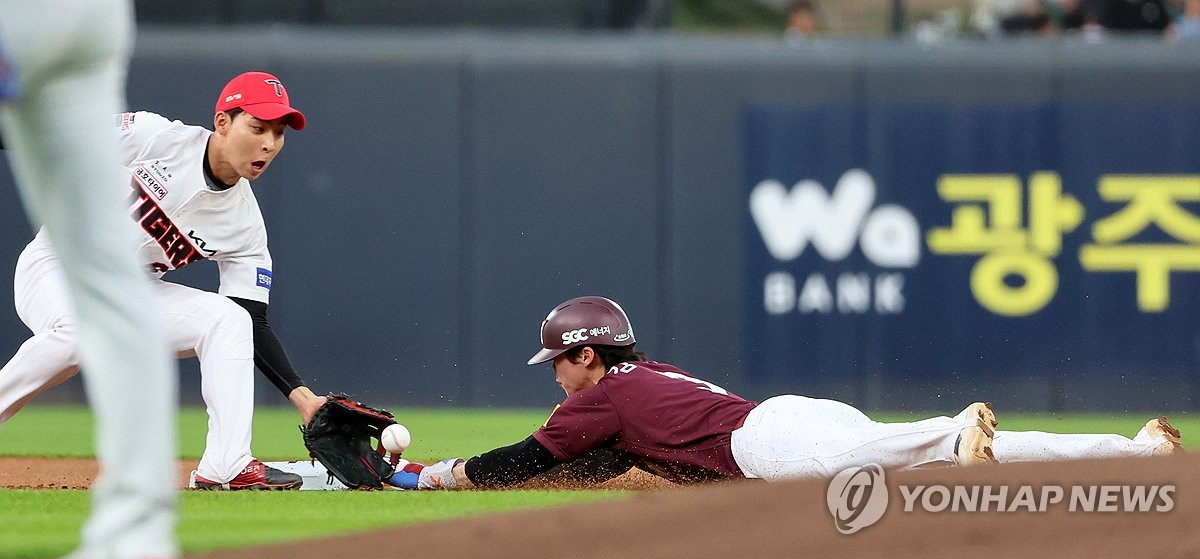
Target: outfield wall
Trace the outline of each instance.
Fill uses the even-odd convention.
[[[837,397],[867,408],[954,410],[975,399],[992,399],[1004,410],[1190,410],[1199,400],[1200,337],[1193,318],[1200,291],[1200,49],[1154,43],[1090,45],[1067,42],[923,46],[891,43],[819,43],[800,47],[758,39],[336,31],[257,27],[214,31],[142,29],[129,81],[130,105],[194,123],[210,123],[214,96],[226,79],[247,68],[279,74],[310,121],[254,187],[266,215],[275,265],[271,318],[301,373],[318,391],[341,390],[371,401],[413,405],[548,406],[562,397],[547,368],[523,365],[538,346],[537,326],[552,305],[571,296],[600,293],[622,301],[637,326],[639,347],[751,398],[786,392]],[[28,236],[5,169],[0,183],[0,268],[10,269]],[[0,306],[0,352],[11,355],[27,334],[7,302]],[[201,264],[174,274],[179,281],[215,289],[215,265]],[[186,402],[199,401],[195,366],[188,364],[182,377]],[[82,398],[77,382],[43,396],[44,400]],[[270,384],[259,382],[259,402],[283,403]],[[11,273],[2,273],[0,291],[11,292]]]

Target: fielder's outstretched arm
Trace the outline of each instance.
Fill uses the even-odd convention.
[[[256,366],[293,404],[301,414],[303,422],[307,424],[315,413],[325,401],[324,397],[316,396],[301,380],[291,363],[282,345],[267,319],[267,303],[234,297],[228,297],[246,310],[250,315],[253,325],[254,361]]]
[[[489,488],[507,487],[516,485],[547,471],[560,463],[558,459],[538,441],[531,436],[521,442],[480,454],[456,466],[454,474],[460,483],[464,476],[470,484],[459,484],[459,488],[474,486]]]

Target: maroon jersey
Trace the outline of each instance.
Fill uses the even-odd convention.
[[[597,448],[613,448],[631,453],[640,459],[638,466],[674,481],[693,481],[744,476],[733,459],[730,446],[731,434],[756,403],[743,399],[717,386],[696,378],[669,364],[653,362],[626,362],[610,368],[596,386],[582,390],[568,397],[533,437],[562,461],[574,460]]]

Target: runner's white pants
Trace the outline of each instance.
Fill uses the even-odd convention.
[[[891,469],[955,462],[954,445],[961,430],[974,421],[961,414],[954,417],[936,417],[913,422],[885,423],[873,421],[856,408],[842,402],[784,394],[766,400],[749,413],[742,427],[733,432],[731,444],[735,460],[747,477],[772,480],[808,476],[831,477],[846,468],[875,463]],[[1118,435],[1066,434],[996,431],[993,450],[999,463],[1150,455],[1156,442],[1135,440]]]
[[[176,432],[177,374],[151,301],[153,292],[132,251],[138,234],[126,211],[129,176],[120,169],[113,115],[124,109],[124,85],[134,29],[131,0],[7,0],[0,3],[0,38],[24,90],[19,98],[0,107],[0,120],[10,162],[31,222],[46,223],[71,280],[56,287],[58,301],[74,300],[79,354],[86,365],[86,389],[97,424],[96,447],[102,470],[92,490],[92,511],[84,528],[78,555],[85,557],[172,557],[179,553],[174,534],[178,482]],[[41,337],[53,343],[75,335],[64,330]],[[42,382],[52,382],[59,369]]]

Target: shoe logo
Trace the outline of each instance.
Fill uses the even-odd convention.
[[[883,468],[876,464],[868,464],[864,466],[848,468],[840,472],[831,480],[827,490],[827,504],[839,532],[843,534],[852,534],[877,522],[887,509],[888,495]]]

